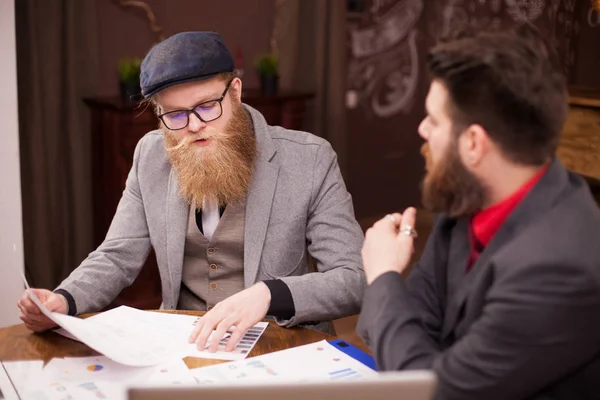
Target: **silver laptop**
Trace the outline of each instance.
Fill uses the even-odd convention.
[[[304,383],[286,383],[280,382],[272,383],[236,384],[214,384],[203,386],[184,386],[131,388],[128,392],[128,400],[191,399],[208,399],[231,400],[235,399],[252,400],[264,400],[284,398],[288,400],[366,400],[401,399],[412,400],[429,400],[433,398],[436,386],[436,378],[432,371],[408,371],[406,372],[389,372],[381,373],[378,377],[355,381],[331,381]]]

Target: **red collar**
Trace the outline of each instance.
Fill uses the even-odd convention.
[[[476,213],[471,220],[471,226],[474,237],[482,247],[486,247],[506,219],[514,209],[525,197],[537,183],[546,172],[549,166],[547,165],[533,177],[514,193],[500,202]]]

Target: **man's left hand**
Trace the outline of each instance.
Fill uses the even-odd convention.
[[[414,240],[413,236],[403,233],[404,229],[414,228],[416,216],[416,210],[412,207],[406,209],[403,214],[396,213],[388,215],[377,222],[366,232],[364,244],[362,250],[363,265],[368,284],[371,284],[376,278],[385,273],[391,271],[402,273],[409,264],[411,258],[414,251],[413,244]]]
[[[207,341],[214,330],[208,352],[216,352],[219,343],[228,330],[233,330],[225,348],[226,351],[232,351],[243,336],[246,330],[265,318],[267,312],[270,306],[271,294],[269,289],[266,284],[260,282],[220,302],[202,317],[192,332],[189,339],[190,343],[196,342],[199,350],[204,350],[206,346]]]

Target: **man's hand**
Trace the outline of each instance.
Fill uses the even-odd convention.
[[[28,293],[25,291],[17,304],[20,310],[20,318],[28,329],[37,332],[48,330],[56,326],[56,324],[42,313],[30,298]],[[45,307],[52,312],[66,314],[68,309],[68,304],[65,297],[45,289],[31,289]]]
[[[368,284],[370,284],[378,277],[387,272],[393,271],[402,273],[409,263],[414,251],[414,237],[403,232],[407,228],[414,228],[416,213],[415,208],[407,208],[403,214],[396,213],[385,217],[378,221],[366,232],[364,244],[362,250],[363,265]]]
[[[264,283],[260,282],[226,299],[219,303],[202,317],[192,332],[189,339],[190,343],[196,342],[199,350],[204,350],[208,339],[211,333],[215,330],[210,342],[209,352],[216,352],[219,342],[228,330],[233,330],[225,349],[227,351],[232,351],[240,340],[247,329],[264,319],[269,308],[271,299],[271,294],[269,289]]]

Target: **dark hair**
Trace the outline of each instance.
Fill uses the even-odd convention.
[[[512,30],[500,32],[462,32],[442,41],[430,50],[427,58],[428,66],[434,80],[439,80],[449,92],[450,101],[448,111],[456,126],[464,128],[472,124],[480,124],[509,159],[516,163],[531,165],[541,165],[554,155],[568,110],[565,80],[556,65],[553,53],[543,40],[536,29],[528,24]]]

